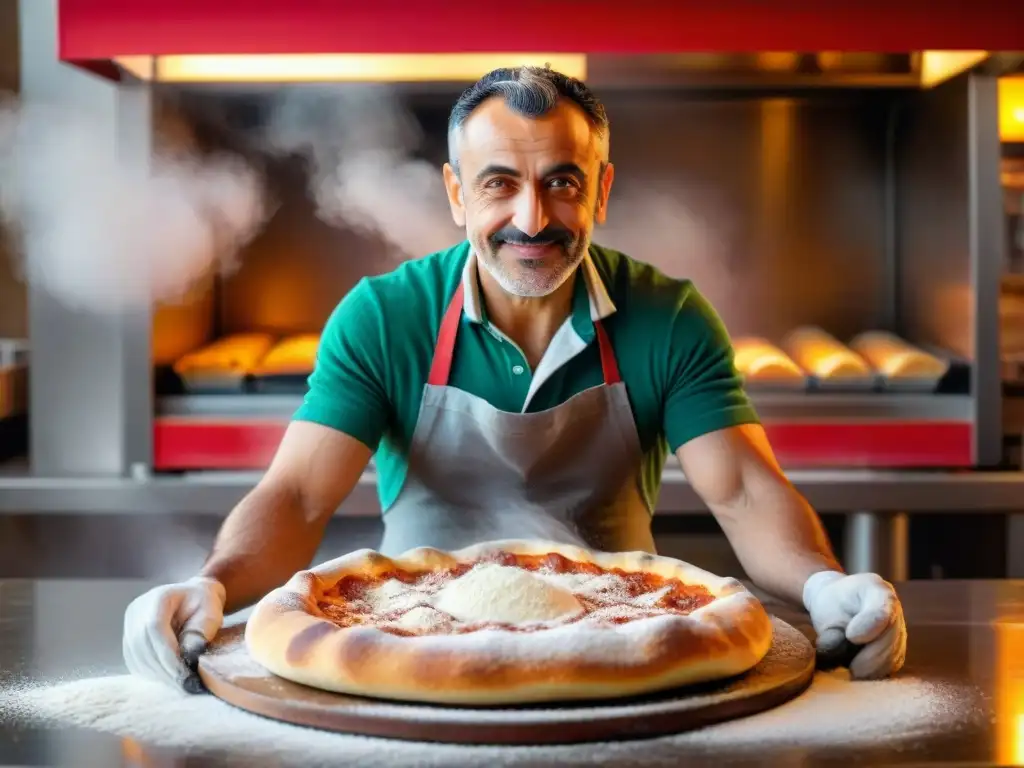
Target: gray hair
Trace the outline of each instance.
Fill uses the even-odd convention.
[[[598,137],[606,141],[608,137],[609,123],[604,106],[583,82],[548,68],[521,66],[512,68],[502,68],[491,71],[463,92],[453,107],[448,121],[448,140],[449,162],[458,174],[457,139],[458,131],[473,112],[486,100],[494,96],[501,96],[509,108],[521,115],[536,118],[546,114],[562,99],[570,101],[582,109]]]

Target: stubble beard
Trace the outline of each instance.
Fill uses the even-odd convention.
[[[569,247],[561,247],[561,254],[552,270],[548,259],[542,266],[531,267],[529,262],[510,259],[503,260],[498,249],[487,243],[485,248],[477,248],[478,262],[506,293],[523,298],[541,298],[552,294],[566,282],[585,257],[589,244],[588,238],[581,238]]]

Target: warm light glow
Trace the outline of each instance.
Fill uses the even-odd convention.
[[[115,63],[123,70],[142,80],[148,81],[154,79],[155,58],[147,55],[137,55],[133,56],[125,56],[114,59]]]
[[[1016,735],[1015,742],[1013,746],[1013,753],[1010,758],[1009,763],[1017,765],[1024,764],[1024,714],[1017,715],[1016,730]]]
[[[791,72],[795,70],[800,58],[800,54],[795,52],[761,52],[756,55],[756,60],[760,68],[764,70],[776,72]]]
[[[760,105],[760,144],[756,168],[759,183],[758,208],[759,230],[768,242],[783,242],[787,220],[786,206],[796,167],[792,161],[798,139],[797,104],[793,99],[773,98],[764,100]]]
[[[1024,765],[1024,625],[996,623],[996,680],[995,699],[997,739],[995,762],[1001,765]]]
[[[998,83],[999,105],[999,132],[1001,141],[1008,142],[1024,142],[1024,77],[1000,78]]]
[[[284,55],[198,55],[153,57],[143,56],[117,57],[114,62],[140,79],[167,82],[438,82],[443,81],[472,82],[490,70],[501,67],[523,65],[546,66],[570,76],[585,80],[587,67],[586,54],[500,53],[454,53],[450,54],[306,54]]]
[[[130,738],[121,738],[121,750],[125,765],[137,766],[135,768],[155,768],[160,764],[161,760],[158,756],[152,755],[147,752],[147,748],[140,743]]]
[[[922,87],[929,88],[939,84],[953,77],[985,60],[988,55],[988,51],[924,51],[921,55],[921,69],[920,74]]]

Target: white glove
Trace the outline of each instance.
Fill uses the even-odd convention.
[[[132,674],[182,687],[192,693],[203,689],[193,668],[197,657],[222,627],[226,593],[222,584],[212,578],[194,577],[185,582],[157,587],[136,598],[127,608],[124,619],[123,652],[125,663]]]
[[[803,603],[810,615],[817,637],[817,651],[824,657],[835,656],[842,648],[844,640],[859,648],[849,665],[851,677],[859,679],[875,679],[887,677],[899,671],[905,662],[907,635],[902,607],[892,585],[874,573],[847,575],[833,570],[812,574],[803,587]]]

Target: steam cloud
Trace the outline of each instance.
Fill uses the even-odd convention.
[[[582,533],[572,521],[563,521],[554,517],[544,517],[531,512],[525,512],[515,517],[513,526],[516,538],[530,538],[569,544],[584,547],[589,546]]]
[[[593,240],[602,245],[613,248],[654,266],[669,276],[689,279],[714,306],[728,310],[728,325],[743,327],[750,324],[752,311],[745,300],[749,287],[732,260],[735,226],[726,216],[727,207],[718,203],[706,192],[688,189],[684,182],[639,185],[626,178],[616,181],[611,194],[607,224],[594,230]],[[705,212],[714,214],[713,221]]]
[[[0,215],[15,240],[16,267],[21,275],[73,308],[100,313],[118,312],[181,299],[212,266],[230,272],[237,252],[263,222],[267,212],[258,173],[230,154],[203,158],[188,152],[157,152],[149,159],[127,157],[120,152],[111,125],[94,114],[65,107],[19,105],[11,101],[0,110]]]
[[[110,122],[90,113],[61,106],[27,106],[11,101],[0,104],[0,219],[13,236],[18,274],[70,306],[92,312],[117,312],[180,300],[213,268],[226,275],[238,267],[238,253],[273,213],[273,201],[259,169],[239,154],[199,154],[183,148],[155,150],[150,161],[120,152]],[[322,221],[380,237],[399,258],[417,257],[458,242],[462,235],[449,216],[439,167],[410,156],[422,142],[419,126],[382,86],[342,88],[288,88],[273,98],[271,115],[258,140],[259,150],[271,155],[303,155],[310,164],[310,193]]]
[[[127,156],[119,148],[109,120],[64,106],[20,106],[14,102],[0,103],[0,219],[14,239],[16,267],[21,275],[70,306],[93,312],[115,312],[181,300],[212,268],[227,275],[238,267],[238,253],[274,212],[274,203],[257,162],[230,152],[200,154],[181,146],[157,149],[149,160]],[[396,258],[415,258],[456,243],[465,235],[451,220],[439,166],[414,156],[424,141],[420,126],[389,88],[381,85],[288,87],[274,93],[267,121],[256,137],[256,151],[271,156],[303,156],[308,162],[310,193],[318,217],[331,225],[357,230],[386,242]],[[671,275],[691,277],[713,302],[735,308],[736,282],[720,232],[681,197],[681,187],[631,189],[626,175],[613,190],[608,224],[594,231],[594,240],[656,265]]]
[[[280,90],[275,99],[272,114],[261,139],[272,153],[302,155],[309,161],[311,195],[317,207],[317,216],[329,224],[351,228],[383,239],[398,257],[413,259],[457,243],[463,235],[450,216],[439,166],[412,156],[424,140],[420,127],[386,86],[364,85],[343,88],[296,88]]]

